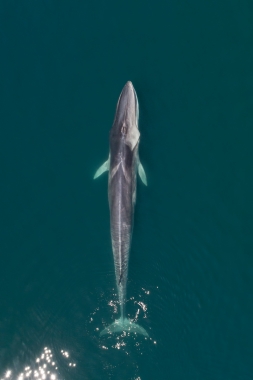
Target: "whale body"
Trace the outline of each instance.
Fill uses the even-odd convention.
[[[148,334],[144,328],[126,318],[125,313],[126,291],[128,272],[128,266],[134,218],[134,211],[136,200],[136,177],[138,172],[143,183],[147,186],[147,181],[145,172],[139,158],[138,147],[139,149],[140,134],[138,126],[139,112],[139,108],[138,99],[132,83],[128,80],[121,93],[117,104],[114,122],[110,134],[110,141],[109,158],[95,173],[94,179],[98,177],[107,170],[109,171],[108,182],[108,194],[110,213],[110,228],[116,280],[121,314],[119,319],[115,320],[112,324],[101,331],[100,335],[116,332],[133,332],[148,336]]]

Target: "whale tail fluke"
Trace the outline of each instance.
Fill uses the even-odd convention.
[[[100,332],[100,336],[106,335],[107,334],[120,333],[124,332],[128,333],[129,332],[131,333],[143,335],[147,337],[149,336],[146,330],[135,322],[131,322],[129,319],[123,318],[125,319],[121,318],[116,320],[110,325]]]

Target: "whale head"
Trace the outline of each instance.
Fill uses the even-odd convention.
[[[121,93],[117,104],[114,122],[111,132],[111,137],[124,140],[125,144],[129,146],[132,151],[134,149],[139,140],[140,134],[138,127],[139,111],[138,99],[134,88],[132,82],[128,81],[124,87]]]

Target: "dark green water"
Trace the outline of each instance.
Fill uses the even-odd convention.
[[[0,198],[0,378],[16,379],[22,372],[32,379],[39,379],[35,372],[43,362],[49,368],[45,378],[55,374],[57,379],[119,379],[124,380],[173,379],[253,379],[253,247],[252,226],[253,204],[252,154],[253,122],[253,4],[248,0],[199,1],[145,1],[112,2],[2,0],[0,6],[0,43],[1,49],[0,72],[0,165],[1,175]],[[92,178],[97,168],[108,157],[108,138],[118,97],[127,79],[133,82],[139,98],[141,139],[140,156],[148,177],[149,186],[145,188],[139,180],[133,240],[130,259],[127,311],[132,319],[138,313],[138,322],[149,331],[150,338],[109,336],[99,339],[99,331],[116,317],[117,300],[110,238],[106,174],[94,182]],[[51,350],[53,363],[41,356],[45,347]]]

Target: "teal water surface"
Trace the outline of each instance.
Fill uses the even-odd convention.
[[[0,3],[0,41],[1,45],[0,78],[1,109],[0,118],[0,158],[1,162],[0,211],[1,230],[0,237],[0,378],[19,379],[22,372],[27,379],[119,379],[123,380],[176,379],[253,379],[253,373],[253,249],[252,226],[253,204],[252,154],[253,124],[253,4],[249,1],[132,1],[124,2],[52,1],[7,0]],[[127,80],[133,81],[140,103],[140,156],[148,178],[147,188],[138,180],[137,202],[129,271],[127,313],[149,332],[149,338],[138,336],[99,336],[99,332],[119,315],[109,229],[109,217],[106,174],[93,182],[94,171],[108,158],[108,139],[118,97]]]

